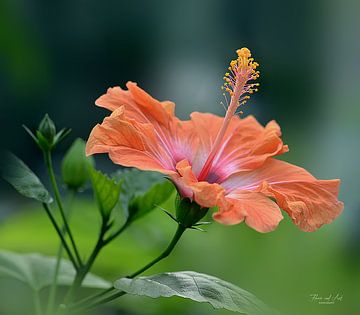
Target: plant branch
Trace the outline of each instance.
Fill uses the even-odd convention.
[[[72,301],[72,300],[76,294],[77,290],[80,288],[83,281],[87,274],[90,270],[95,260],[102,249],[104,247],[123,232],[129,225],[128,221],[116,232],[106,240],[104,237],[109,228],[108,222],[103,219],[101,228],[98,240],[94,248],[87,261],[78,271],[74,280],[73,284],[68,293],[65,299],[65,304],[67,304]]]
[[[155,259],[137,271],[126,277],[131,279],[134,278],[145,271],[149,269],[154,265],[160,261],[168,256],[172,251],[180,239],[182,235],[185,231],[186,227],[180,224],[179,224],[175,233],[170,243],[163,253]],[[111,295],[100,300],[96,300],[92,303],[84,306],[79,305],[75,305],[75,311],[89,309],[97,306],[103,304],[107,303],[127,293],[123,291],[118,291]],[[115,289],[108,289],[98,294],[98,297],[104,296],[105,294],[109,293]]]
[[[74,257],[68,245],[64,236],[51,211],[48,204],[44,203],[42,204],[47,214],[57,233],[61,241],[63,246],[66,251],[68,256],[72,263],[75,269],[78,269],[79,267],[77,264],[77,262]]]
[[[55,175],[53,168],[51,153],[48,149],[47,151],[44,151],[44,157],[45,163],[47,167],[48,172],[52,186],[57,204],[64,224],[64,226],[68,234],[79,266],[82,266],[82,261],[80,256],[75,242],[71,231],[66,217],[62,203],[60,194],[56,180]]]
[[[112,241],[120,235],[125,229],[129,227],[130,223],[130,221],[126,221],[119,230],[118,230],[113,234],[106,239],[104,241],[104,246],[111,242]]]
[[[34,300],[35,314],[38,315],[42,315],[43,313],[42,311],[40,298],[39,293],[40,292],[36,291],[33,296]]]
[[[125,231],[125,229],[129,227],[130,223],[128,220],[125,224],[114,233],[106,239],[103,238],[109,227],[103,223],[99,238],[95,246],[93,251],[84,267],[84,273],[87,268],[87,272],[90,270],[92,265],[100,251],[104,247]],[[76,308],[81,306],[87,302],[96,299],[105,295],[115,289],[112,287],[92,296],[86,298],[81,300],[71,306]],[[74,286],[80,286],[83,279],[81,280],[82,276],[80,274],[77,276],[78,280],[76,280],[77,284],[76,285],[74,280]],[[68,294],[74,294],[74,288],[72,292]],[[69,301],[70,297],[66,300]]]
[[[63,254],[64,247],[63,246],[61,241],[58,249],[55,269],[54,276],[48,299],[47,310],[47,314],[52,314],[54,309],[57,290],[57,286],[59,273],[60,269],[61,261]],[[66,214],[68,220],[70,221],[71,210],[73,202],[77,192],[76,190],[71,190],[70,193],[70,197],[68,203],[68,210]],[[66,234],[66,230],[64,224],[61,230],[65,238]]]
[[[154,265],[158,262],[167,257],[172,251],[186,229],[183,225],[179,224],[176,231],[175,235],[174,235],[172,240],[169,245],[166,249],[162,254],[139,270],[128,276],[126,277],[131,279],[142,273],[153,266]]]

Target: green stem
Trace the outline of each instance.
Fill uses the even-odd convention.
[[[48,172],[52,186],[57,204],[64,224],[64,226],[68,234],[79,266],[82,266],[82,261],[80,256],[75,242],[66,217],[62,203],[60,194],[56,180],[52,162],[51,152],[48,150],[49,151],[44,151],[44,157],[45,163],[47,167]]]
[[[89,296],[71,305],[72,310],[73,309],[76,309],[80,307],[87,306],[85,305],[89,302],[93,302],[113,291],[114,289],[115,288],[111,287],[107,289]]]
[[[126,294],[123,290],[101,300],[95,301],[93,303],[86,305],[85,306],[81,308],[75,309],[75,311],[81,311],[91,309],[97,306],[113,301],[113,300],[122,296]]]
[[[126,277],[131,279],[136,277],[138,275],[149,269],[154,265],[160,261],[168,256],[172,251],[180,239],[182,235],[186,229],[183,225],[179,224],[175,234],[173,238],[168,246],[162,254],[139,270]],[[111,301],[127,293],[123,291],[119,291],[103,299],[97,300],[90,304],[82,306],[75,306],[75,310],[77,311],[89,309],[97,306]],[[108,289],[103,292],[100,296],[110,292],[113,290]]]
[[[126,221],[122,227],[117,231],[106,239],[104,241],[104,246],[111,242],[112,241],[116,238],[121,234],[122,234],[125,229],[129,227],[131,222],[127,221]]]
[[[62,244],[62,242],[61,241],[58,249],[57,258],[57,259],[55,268],[53,281],[50,289],[47,307],[47,314],[52,314],[54,310],[57,290],[58,274],[59,276],[60,267],[63,254],[63,250],[64,248]],[[76,191],[71,189],[68,204],[68,210],[66,214],[68,222],[69,220],[70,222],[70,218],[72,206],[74,199],[76,195]],[[66,234],[66,230],[64,226],[62,228],[62,232],[65,237]]]
[[[79,268],[75,259],[67,243],[63,234],[54,217],[50,209],[48,204],[44,203],[43,202],[43,206],[47,214],[57,233],[61,241],[63,246],[66,251],[68,256],[72,263],[75,269],[77,269]]]
[[[150,268],[158,262],[167,257],[172,251],[186,229],[183,225],[179,224],[175,234],[172,240],[169,245],[163,253],[155,259],[142,268],[127,277],[131,279],[142,273]]]
[[[107,223],[103,220],[98,240],[89,258],[85,264],[79,268],[77,272],[73,283],[65,298],[64,303],[64,304],[68,304],[72,301],[76,294],[78,289],[80,288],[83,281],[87,274],[90,270],[96,258],[100,252],[101,250],[105,245],[104,236],[108,229],[108,227]]]
[[[99,239],[89,259],[84,268],[87,266],[88,270],[89,271],[100,250],[108,244],[125,231],[125,229],[129,227],[130,223],[128,220],[122,227],[113,234],[106,239],[102,239],[107,230],[107,227],[103,233],[101,231]],[[111,291],[115,289],[112,287],[94,295],[86,298],[72,305],[72,307],[79,307],[88,302],[88,301],[92,301],[107,294],[111,292]],[[78,284],[81,279],[81,275],[79,274],[77,282],[77,284],[76,285],[74,280],[74,286],[78,285],[81,286],[81,282]],[[70,294],[68,295],[73,294],[74,290],[73,292],[69,293]]]
[[[33,295],[34,302],[35,312],[36,315],[42,315],[42,311],[40,298],[39,293],[38,291],[35,291]]]

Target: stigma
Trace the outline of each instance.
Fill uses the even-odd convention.
[[[259,83],[254,83],[250,81],[258,79],[260,75],[260,71],[256,70],[259,65],[251,56],[251,51],[247,48],[241,48],[236,51],[237,55],[238,55],[237,59],[231,61],[228,68],[229,72],[226,72],[223,78],[225,82],[222,87],[223,91],[229,93],[231,100],[230,105],[237,108],[241,105],[245,104],[248,99],[249,99],[251,94],[258,91]]]
[[[216,158],[229,125],[232,117],[236,114],[237,110],[241,105],[245,104],[252,94],[258,90],[259,83],[254,83],[253,81],[259,78],[260,73],[257,69],[259,65],[251,56],[251,51],[247,48],[241,48],[236,51],[238,58],[231,61],[228,68],[229,72],[225,73],[224,80],[224,84],[222,87],[227,105],[226,113],[221,127],[217,135],[207,158],[198,176],[198,180],[201,181],[206,180],[211,172],[211,169]],[[230,94],[230,102],[227,101],[226,93]]]

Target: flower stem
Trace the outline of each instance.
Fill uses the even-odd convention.
[[[127,277],[131,279],[142,273],[150,268],[158,262],[167,257],[172,251],[186,229],[183,225],[179,224],[177,228],[176,232],[172,240],[169,245],[163,253],[155,259],[146,265],[145,266]]]
[[[104,236],[108,228],[108,227],[107,223],[103,220],[101,229],[99,235],[98,240],[87,262],[78,269],[74,280],[72,285],[65,298],[64,303],[65,304],[67,304],[71,302],[75,296],[83,281],[87,274],[91,268],[97,256],[101,250],[104,245]]]
[[[78,289],[80,288],[83,281],[87,274],[90,270],[95,260],[102,249],[104,247],[121,234],[125,231],[125,230],[130,224],[129,222],[125,222],[125,224],[116,232],[112,235],[106,239],[104,237],[109,228],[108,222],[104,221],[103,220],[101,229],[98,240],[89,258],[85,264],[78,270],[76,275],[72,286],[66,296],[64,303],[68,304],[72,301],[75,296]],[[107,293],[107,292],[103,293],[99,295]],[[80,301],[81,304],[84,301]]]
[[[121,234],[122,234],[125,229],[129,227],[130,223],[130,221],[126,221],[119,230],[118,230],[113,234],[103,241],[104,245],[104,246],[111,242],[112,241]]]
[[[179,224],[177,229],[170,243],[163,253],[155,259],[153,260],[142,268],[127,277],[131,279],[134,278],[145,271],[149,269],[154,265],[160,261],[168,256],[172,251],[180,239],[182,235],[185,231],[186,227],[180,224]],[[107,303],[127,293],[123,291],[118,291],[113,294],[102,299],[94,300],[93,303],[86,305],[75,305],[74,311],[75,310],[77,311],[89,309],[97,306],[103,304]],[[116,289],[108,289],[97,296],[101,297]]]
[[[73,309],[76,309],[80,307],[86,306],[87,303],[92,301],[93,302],[101,298],[109,293],[110,293],[115,289],[112,287],[109,288],[101,291],[87,297],[71,305],[72,310]]]
[[[44,203],[43,202],[43,206],[47,214],[57,233],[61,241],[63,246],[66,251],[68,256],[72,263],[75,269],[77,269],[79,268],[75,259],[68,245],[62,232],[53,215],[50,209],[48,204]]]
[[[82,261],[81,259],[75,242],[71,231],[66,217],[62,203],[60,194],[56,180],[52,162],[51,152],[48,150],[44,152],[44,158],[47,168],[50,179],[57,204],[64,224],[64,226],[69,236],[70,240],[72,246],[79,266],[82,266]]]
[[[53,281],[50,290],[47,307],[47,314],[52,314],[54,310],[56,294],[57,292],[57,285],[61,262],[62,257],[64,248],[62,242],[60,242],[60,243],[57,254],[57,259],[55,268]],[[70,221],[71,207],[73,203],[77,191],[75,190],[71,190],[69,199],[68,204],[68,210],[66,214],[68,220]],[[62,228],[62,232],[65,237],[66,234],[66,230],[64,226]]]
[[[33,295],[34,302],[35,312],[36,315],[41,315],[43,314],[42,311],[40,298],[39,293],[38,291],[35,291]]]
[[[124,225],[113,234],[106,239],[102,239],[104,235],[100,236],[98,241],[88,261],[84,267],[88,266],[88,271],[89,271],[100,250],[108,244],[125,231],[126,228],[129,227],[130,223],[128,220]],[[92,296],[86,298],[77,302],[71,306],[76,308],[81,306],[89,301],[92,301],[109,293],[115,289],[112,287],[108,289],[107,289]],[[74,285],[81,286],[81,281],[79,285],[79,281],[81,280],[81,276],[79,274],[78,278],[77,283],[76,285],[74,280]],[[68,302],[71,301],[69,296],[66,301]],[[74,294],[74,291],[68,294]],[[106,230],[103,234],[108,230],[106,228]]]

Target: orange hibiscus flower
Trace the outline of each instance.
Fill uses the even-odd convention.
[[[236,114],[238,107],[245,103],[251,94],[257,90],[257,83],[250,83],[259,77],[258,66],[246,47],[237,51],[238,58],[230,63],[229,72],[225,74],[223,90],[231,95],[225,118],[211,114],[195,112],[191,114],[191,120],[183,121],[174,115],[175,104],[169,101],[159,102],[132,82],[127,83],[128,90],[123,90],[119,87],[109,88],[107,92],[96,101],[96,105],[106,108],[112,112],[102,123],[95,126],[88,139],[86,150],[87,154],[108,153],[110,158],[114,163],[128,167],[161,172],[170,178],[176,186],[181,197],[193,200],[202,207],[218,207],[218,211],[212,215],[216,221],[225,224],[236,224],[244,221],[247,225],[260,232],[268,232],[274,230],[283,217],[280,208],[287,212],[295,224],[305,231],[313,231],[324,224],[332,222],[342,211],[343,203],[338,200],[339,180],[318,180],[304,169],[282,161],[274,159],[274,156],[287,152],[288,148],[282,141],[280,128],[275,121],[271,121],[263,128],[252,115],[241,120]]]

